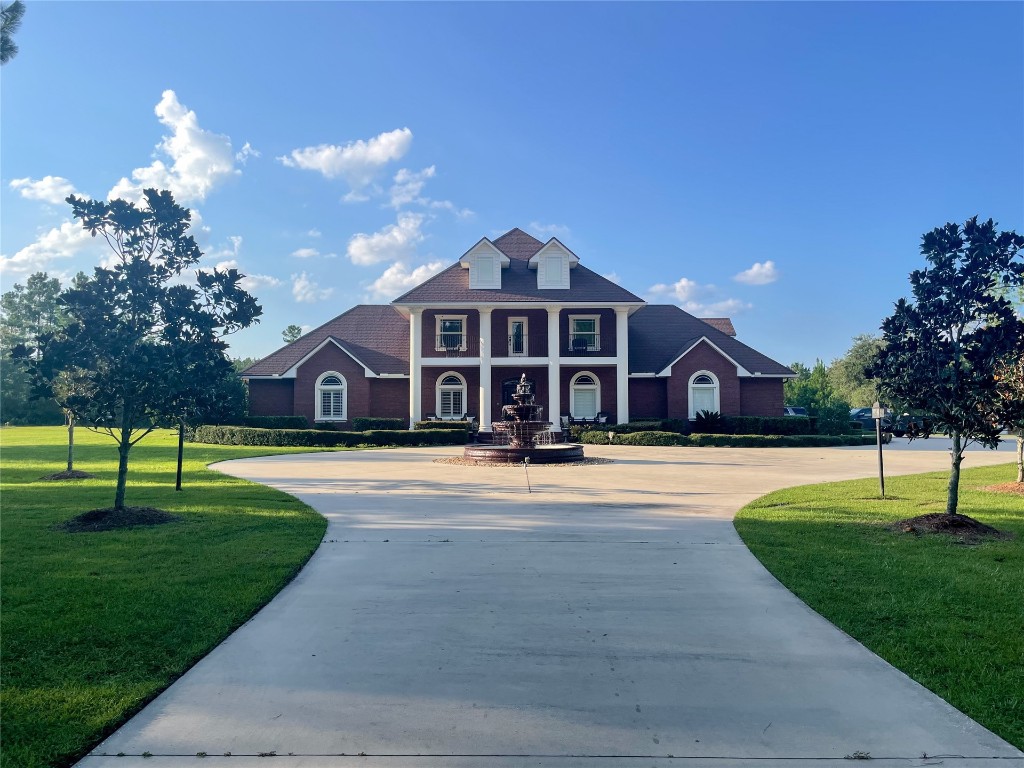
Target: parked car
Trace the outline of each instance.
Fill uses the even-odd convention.
[[[864,408],[851,408],[850,413],[850,421],[861,425],[863,432],[874,432],[876,428],[875,420],[872,415],[872,408],[866,407]],[[887,444],[891,442],[893,437],[891,419],[887,416],[881,420],[881,435],[883,444]]]
[[[784,406],[784,416],[803,416],[805,417],[809,415],[807,412],[806,408],[801,407],[789,406]]]
[[[899,437],[907,437],[911,439],[921,437],[927,439],[930,435],[933,426],[931,420],[925,416],[919,415],[913,415],[909,413],[904,413],[896,419],[892,426],[892,433]]]
[[[875,429],[875,420],[872,415],[872,407],[864,407],[862,408],[851,408],[850,413],[850,421],[859,423],[865,431]],[[881,427],[883,431],[889,431],[892,425],[891,419],[887,416],[882,419]]]

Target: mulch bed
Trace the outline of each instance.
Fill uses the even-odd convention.
[[[927,534],[943,534],[957,538],[963,543],[973,544],[989,539],[1003,540],[1013,538],[1013,534],[1000,531],[965,515],[949,515],[945,513],[929,513],[894,523],[890,526],[894,531],[918,535]]]
[[[519,468],[523,467],[523,463],[496,463],[482,462],[459,457],[448,457],[433,460],[434,463],[455,465],[472,466]],[[569,467],[613,463],[612,459],[589,457],[578,461],[557,463],[539,464],[529,464],[530,469],[553,467]]]
[[[41,477],[40,480],[45,481],[52,481],[73,480],[93,478],[96,476],[93,474],[78,470],[67,470]]]
[[[1005,493],[1015,495],[1024,496],[1024,483],[1011,482],[982,487],[981,490],[999,493]]]
[[[73,533],[86,532],[96,532],[144,526],[152,526],[183,520],[181,516],[150,507],[126,507],[119,510],[111,508],[92,510],[81,514],[69,520],[54,526],[56,530]]]

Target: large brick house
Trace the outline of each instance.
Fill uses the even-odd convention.
[[[737,340],[729,319],[699,319],[672,305],[650,305],[622,287],[584,267],[577,256],[554,237],[545,243],[516,228],[494,240],[483,238],[451,266],[387,305],[358,305],[254,364],[242,373],[250,388],[251,415],[305,415],[311,424],[332,424],[344,428],[357,416],[398,417],[413,423],[424,418],[476,418],[485,432],[511,398],[515,383],[523,373],[533,384],[537,400],[557,429],[562,417],[606,420],[611,423],[648,418],[692,418],[700,410],[718,411],[726,415],[783,415],[783,381],[795,373]]]

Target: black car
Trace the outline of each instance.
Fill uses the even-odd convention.
[[[872,408],[868,407],[862,408],[851,408],[850,413],[850,421],[859,423],[865,431],[875,429],[875,420],[872,416]],[[883,431],[889,431],[891,426],[891,421],[889,417],[883,417],[881,426]]]
[[[931,420],[925,416],[904,413],[896,419],[892,426],[892,430],[893,434],[899,437],[917,438],[919,437],[927,439],[930,435],[933,426]]]

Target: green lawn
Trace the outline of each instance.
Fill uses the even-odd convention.
[[[965,470],[961,483],[960,512],[1016,536],[1013,540],[966,546],[941,536],[896,535],[885,528],[886,523],[944,509],[947,473],[889,478],[885,487],[890,500],[878,500],[877,479],[788,488],[762,497],[741,510],[734,525],[755,556],[784,584],[812,608],[903,671],[1017,747],[1024,747],[1024,497],[980,491],[980,487],[1015,480],[1015,467],[1003,466]]]
[[[182,493],[173,491],[177,435],[168,431],[154,432],[132,450],[126,504],[157,507],[183,516],[182,521],[161,526],[108,532],[71,534],[55,531],[53,525],[87,510],[112,506],[117,462],[115,441],[82,429],[76,430],[76,467],[98,476],[85,481],[41,482],[37,478],[66,468],[66,432],[59,428],[5,428],[0,431],[0,490],[2,494],[2,578],[0,582],[3,744],[3,766],[65,766],[88,750],[173,681],[274,596],[297,572],[320,542],[327,521],[303,504],[286,494],[205,469],[208,463],[226,459],[287,452],[291,449],[186,444]]]

